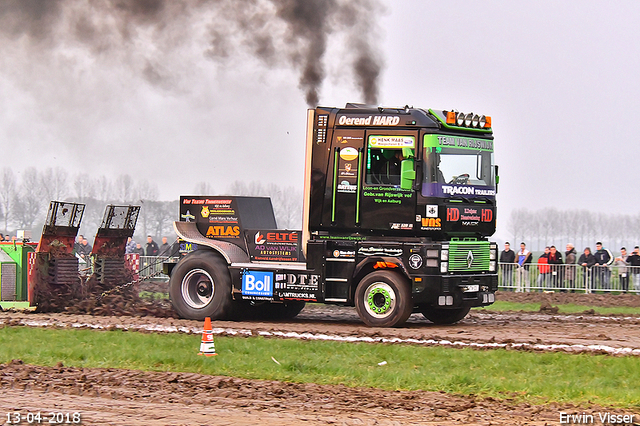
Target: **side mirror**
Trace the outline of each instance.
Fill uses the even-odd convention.
[[[414,159],[408,159],[401,162],[401,178],[400,185],[401,189],[406,190],[410,190],[413,188],[413,184],[416,178],[416,173],[414,167]]]
[[[495,178],[496,194],[498,191],[499,178],[498,171],[498,165],[495,165],[494,168]]]

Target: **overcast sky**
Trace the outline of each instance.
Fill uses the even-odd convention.
[[[498,204],[499,235],[505,235],[510,212],[517,208],[585,209],[614,213],[637,214],[640,206],[636,186],[640,148],[640,138],[636,131],[640,100],[640,39],[637,28],[640,1],[454,2],[407,0],[378,3],[361,0],[362,9],[356,16],[332,16],[345,21],[331,28],[322,60],[326,74],[317,94],[321,106],[337,106],[365,100],[353,70],[353,55],[360,47],[350,42],[356,32],[344,30],[352,22],[372,54],[367,55],[380,70],[377,100],[380,105],[460,110],[492,116],[500,181]],[[212,51],[210,22],[215,14],[231,13],[242,2],[219,2],[227,7],[194,13],[187,9],[169,11],[172,23],[149,30],[144,21],[129,20],[127,36],[94,43],[79,42],[64,32],[85,2],[67,2],[54,11],[57,20],[48,31],[44,20],[25,25],[32,15],[9,10],[18,0],[0,2],[0,34],[0,138],[2,163],[17,171],[29,167],[63,167],[72,174],[79,172],[115,177],[123,172],[158,185],[161,199],[169,200],[193,191],[198,182],[208,181],[216,193],[223,193],[234,180],[255,180],[302,188],[305,126],[308,90],[300,86],[301,58],[278,45],[269,57],[256,58],[235,38],[226,45],[226,52]],[[93,27],[106,29],[110,22],[97,10]],[[276,25],[271,33],[286,40],[286,31],[278,34]]]

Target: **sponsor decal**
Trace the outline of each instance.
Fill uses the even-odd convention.
[[[245,295],[252,296],[273,297],[273,272],[253,271],[245,271],[242,277],[242,294]]]
[[[413,269],[418,269],[422,266],[423,262],[422,256],[418,254],[412,254],[409,258],[409,266]]]
[[[438,197],[455,196],[461,196],[465,198],[478,197],[484,197],[493,198],[496,194],[496,188],[479,185],[461,185],[434,183],[424,183],[422,187],[422,195],[426,197],[434,196]]]
[[[390,229],[395,230],[409,230],[413,229],[413,224],[411,223],[390,223]]]
[[[399,248],[375,247],[362,247],[358,249],[358,254],[365,256],[402,256],[403,250]]]
[[[422,218],[422,223],[421,221],[422,228],[420,229],[425,230],[440,230],[442,225],[441,224],[441,219],[439,218]]]
[[[201,214],[203,218],[205,218],[209,217],[210,211],[209,212],[209,207],[206,205],[202,207]]]
[[[367,186],[362,195],[368,198],[373,198],[374,203],[389,204],[402,204],[403,200],[410,200],[414,194],[412,190],[403,190],[399,188],[374,186]]]
[[[189,242],[181,242],[179,246],[179,252],[182,253],[188,253],[197,250],[198,248],[197,244]]]
[[[209,226],[206,233],[206,237],[213,238],[217,237],[234,238],[238,238],[240,234],[240,226],[229,226],[217,225],[215,226]]]
[[[364,117],[362,116],[351,116],[342,115],[338,120],[338,124],[341,125],[367,126],[371,125],[376,126],[395,126],[399,124],[400,118],[399,116],[392,116],[390,115],[386,116],[380,115]]]
[[[346,147],[340,150],[340,158],[346,161],[351,161],[355,160],[358,156],[358,150],[352,147]]]
[[[202,198],[194,198],[190,199],[186,198],[182,200],[182,204],[204,205],[223,206],[229,206],[232,202],[232,200],[226,199],[219,199],[221,200]]]
[[[266,231],[261,230],[257,231],[246,231],[246,239],[251,259],[257,261],[279,261],[290,262],[298,260],[300,231]]]
[[[195,220],[195,216],[191,214],[189,210],[187,210],[184,215],[183,213],[181,216],[182,219],[185,219],[185,222],[191,222],[191,220]]]
[[[280,290],[314,292],[319,289],[320,275],[312,274],[293,274],[290,273],[286,274],[276,274],[275,290]]]
[[[431,218],[437,218],[438,216],[438,205],[427,205],[426,208],[426,217]]]
[[[447,136],[437,136],[439,146],[479,149],[484,150],[493,151],[493,140],[476,139],[463,137]]]
[[[387,136],[373,135],[369,137],[369,147],[374,148],[414,148],[415,144],[415,138],[410,136]]]
[[[447,222],[454,222],[461,221],[462,225],[467,226],[477,226],[481,222],[491,222],[493,219],[493,210],[484,208],[471,208],[467,207],[463,208],[455,208],[449,207],[447,210]]]
[[[489,196],[495,196],[496,194],[495,189],[484,189],[473,186],[463,185],[464,186],[448,185],[442,185],[442,193],[445,195],[466,195]]]
[[[353,184],[352,185],[349,181],[343,180],[337,187],[337,192],[346,193],[356,193],[357,189],[357,185]]]
[[[210,215],[209,218],[209,223],[239,223],[238,217],[236,216],[216,216]]]
[[[334,250],[333,252],[333,256],[336,258],[354,258],[355,256],[355,251],[348,251],[338,250]]]

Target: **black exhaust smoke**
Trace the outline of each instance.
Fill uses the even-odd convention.
[[[299,72],[299,86],[311,107],[319,102],[319,91],[326,76],[325,57],[330,37],[335,37],[336,44],[347,52],[340,52],[341,72],[348,67],[365,103],[377,104],[378,83],[382,62],[376,48],[377,27],[375,18],[382,10],[377,0],[61,0],[5,0],[0,3],[0,42],[0,53],[3,45],[32,49],[36,58],[61,46],[84,49],[95,58],[112,58],[120,64],[129,63],[147,81],[154,86],[171,90],[179,77],[169,64],[159,59],[164,52],[179,52],[187,59],[195,42],[204,55],[222,66],[229,59],[248,53],[271,68],[289,67]]]

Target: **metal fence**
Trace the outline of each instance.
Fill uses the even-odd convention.
[[[139,263],[137,272],[134,270],[141,278],[146,277],[151,277],[147,280],[162,281],[168,281],[169,277],[162,273],[163,267],[163,262],[170,260],[178,260],[178,258],[173,258],[153,256],[139,256]]]
[[[590,293],[595,292],[619,292],[640,293],[640,267],[596,266],[589,268],[574,264],[532,264],[521,266],[514,264],[499,264],[499,290],[522,292],[543,291],[576,292]]]

